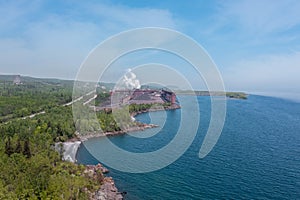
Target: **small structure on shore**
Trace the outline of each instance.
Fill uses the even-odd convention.
[[[23,84],[21,81],[21,76],[19,75],[17,75],[14,80],[13,83],[15,85],[19,85]]]

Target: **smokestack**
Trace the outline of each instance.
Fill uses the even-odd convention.
[[[176,102],[176,96],[174,92],[173,92],[171,96],[171,103],[173,106]]]

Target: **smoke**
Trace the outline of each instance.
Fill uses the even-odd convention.
[[[129,89],[131,90],[136,89],[140,89],[141,87],[140,82],[136,77],[136,75],[130,70],[132,69],[128,69],[127,72],[122,78],[118,85],[119,85],[118,89]]]

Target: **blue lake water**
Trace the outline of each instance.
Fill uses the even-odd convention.
[[[109,176],[113,177],[119,190],[128,192],[124,199],[134,200],[139,199],[300,199],[300,104],[292,101],[262,96],[250,95],[248,100],[228,100],[226,121],[221,136],[213,150],[203,160],[198,157],[199,149],[208,128],[210,116],[210,97],[198,97],[201,118],[196,138],[186,152],[175,162],[164,168],[154,172],[139,174],[121,172],[110,168]],[[150,122],[150,115],[153,122],[159,122],[165,116],[167,120],[160,132],[152,137],[143,139],[126,135],[111,137],[110,140],[121,148],[134,152],[150,152],[161,148],[170,142],[174,137],[179,126],[181,113],[180,109],[164,112],[147,113],[136,116],[139,121]],[[106,145],[103,139],[97,138],[86,141],[78,150],[77,157],[78,163],[89,164],[95,164],[99,162],[88,152],[86,147],[92,147],[97,148],[98,145]],[[189,101],[190,96],[182,96],[180,101]],[[147,132],[137,132],[133,134],[147,134]]]

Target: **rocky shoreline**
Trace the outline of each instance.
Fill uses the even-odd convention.
[[[91,200],[121,200],[126,193],[127,192],[119,192],[115,185],[113,178],[104,176],[103,174],[107,174],[109,171],[99,163],[100,164],[94,165],[86,165],[85,174],[87,174],[90,178],[94,179],[99,176],[99,172],[101,171],[102,177],[102,183],[100,189],[92,193],[88,192]],[[128,132],[142,131],[146,129],[158,127],[158,125],[153,124],[149,124],[139,123],[138,125],[128,128],[124,130],[111,132],[89,133],[85,135],[81,135],[78,133],[76,138],[74,138],[64,143],[64,149],[67,142],[68,145],[76,144],[76,148],[71,152],[76,152],[73,156],[68,155],[64,155],[64,160],[68,160],[72,162],[78,162],[74,160],[67,159],[71,157],[76,157],[77,151],[82,142],[92,138],[112,136],[122,135]],[[151,109],[133,113],[130,115],[133,117],[139,114],[149,112],[178,109],[181,107],[177,105],[172,105],[168,107]],[[80,145],[77,145],[79,141]]]
[[[77,138],[72,138],[74,139],[69,140],[69,142],[82,141],[80,142],[85,141],[89,139],[101,137],[110,136],[114,136],[126,134],[128,132],[142,131],[146,129],[158,127],[158,125],[152,124],[139,123],[138,125],[124,129],[119,131],[107,132],[91,132],[84,135],[80,135],[80,133],[77,134]],[[160,111],[165,110],[171,110],[178,109],[181,107],[177,104],[166,107],[162,107],[152,108],[150,109],[137,112],[131,113],[132,118],[133,117],[139,114],[150,112]]]
[[[78,135],[77,142],[78,140],[83,141],[85,141],[89,139],[101,137],[110,136],[124,135],[125,134],[128,132],[131,132],[142,131],[146,129],[158,127],[158,125],[152,124],[141,124],[141,125],[128,128],[124,130],[117,131],[111,132],[89,133],[85,135],[79,136]]]
[[[108,169],[104,167],[100,163],[96,165],[86,165],[86,168],[84,172],[89,178],[94,179],[101,179],[101,185],[100,189],[92,193],[92,192],[87,191],[90,200],[122,200],[126,192],[119,192],[116,186],[112,177],[108,177],[103,175],[109,173]],[[102,137],[109,136],[114,136],[126,134],[128,132],[141,131],[150,128],[158,127],[157,125],[151,124],[142,124],[142,123],[137,126],[131,127],[125,130],[113,132],[97,133],[91,133],[87,135],[83,136],[79,136],[79,133],[77,137],[78,138],[74,138],[66,142],[62,143],[58,143],[55,145],[58,152],[62,152],[61,148],[70,153],[63,153],[63,160],[68,161],[75,163],[77,162],[76,157],[77,152],[82,142],[92,138]],[[102,176],[98,177],[100,173]]]
[[[101,179],[101,188],[94,192],[86,191],[89,195],[89,200],[122,200],[126,192],[119,192],[116,186],[112,177],[104,176],[110,171],[99,163],[100,164],[94,165],[85,165],[86,168],[84,172],[90,179],[99,180]],[[55,148],[58,152],[62,152],[62,148],[64,149],[63,160],[75,163],[77,162],[76,157],[77,152],[82,142],[93,138],[109,136],[114,136],[126,134],[127,132],[142,131],[146,129],[153,128],[159,126],[152,124],[142,124],[142,123],[137,126],[131,127],[125,130],[113,132],[99,133],[91,133],[87,135],[83,136],[79,136],[79,133],[77,137],[78,138],[74,138],[66,142],[62,143],[57,143]]]
[[[111,136],[123,135],[127,133],[128,132],[142,131],[146,129],[158,127],[159,126],[154,124],[150,124],[138,123],[140,124],[123,130],[110,132],[102,132],[88,133],[85,135],[76,134],[79,137],[74,140],[84,141],[88,140],[88,139],[100,137]],[[178,109],[181,107],[177,104],[166,107],[150,108],[152,109],[150,109],[137,112],[131,113],[132,118],[133,117],[139,114],[150,112],[160,111],[165,110],[173,110]]]
[[[100,189],[99,189],[94,192],[88,192],[89,194],[89,199],[92,200],[122,200],[124,194],[125,196],[126,192],[120,193],[122,192],[119,192],[115,185],[113,178],[104,176],[104,174],[110,173],[109,172],[109,170],[99,163],[100,164],[94,165],[87,165],[85,171],[84,169],[84,174],[85,174],[91,179],[97,179],[101,181],[101,185]]]

